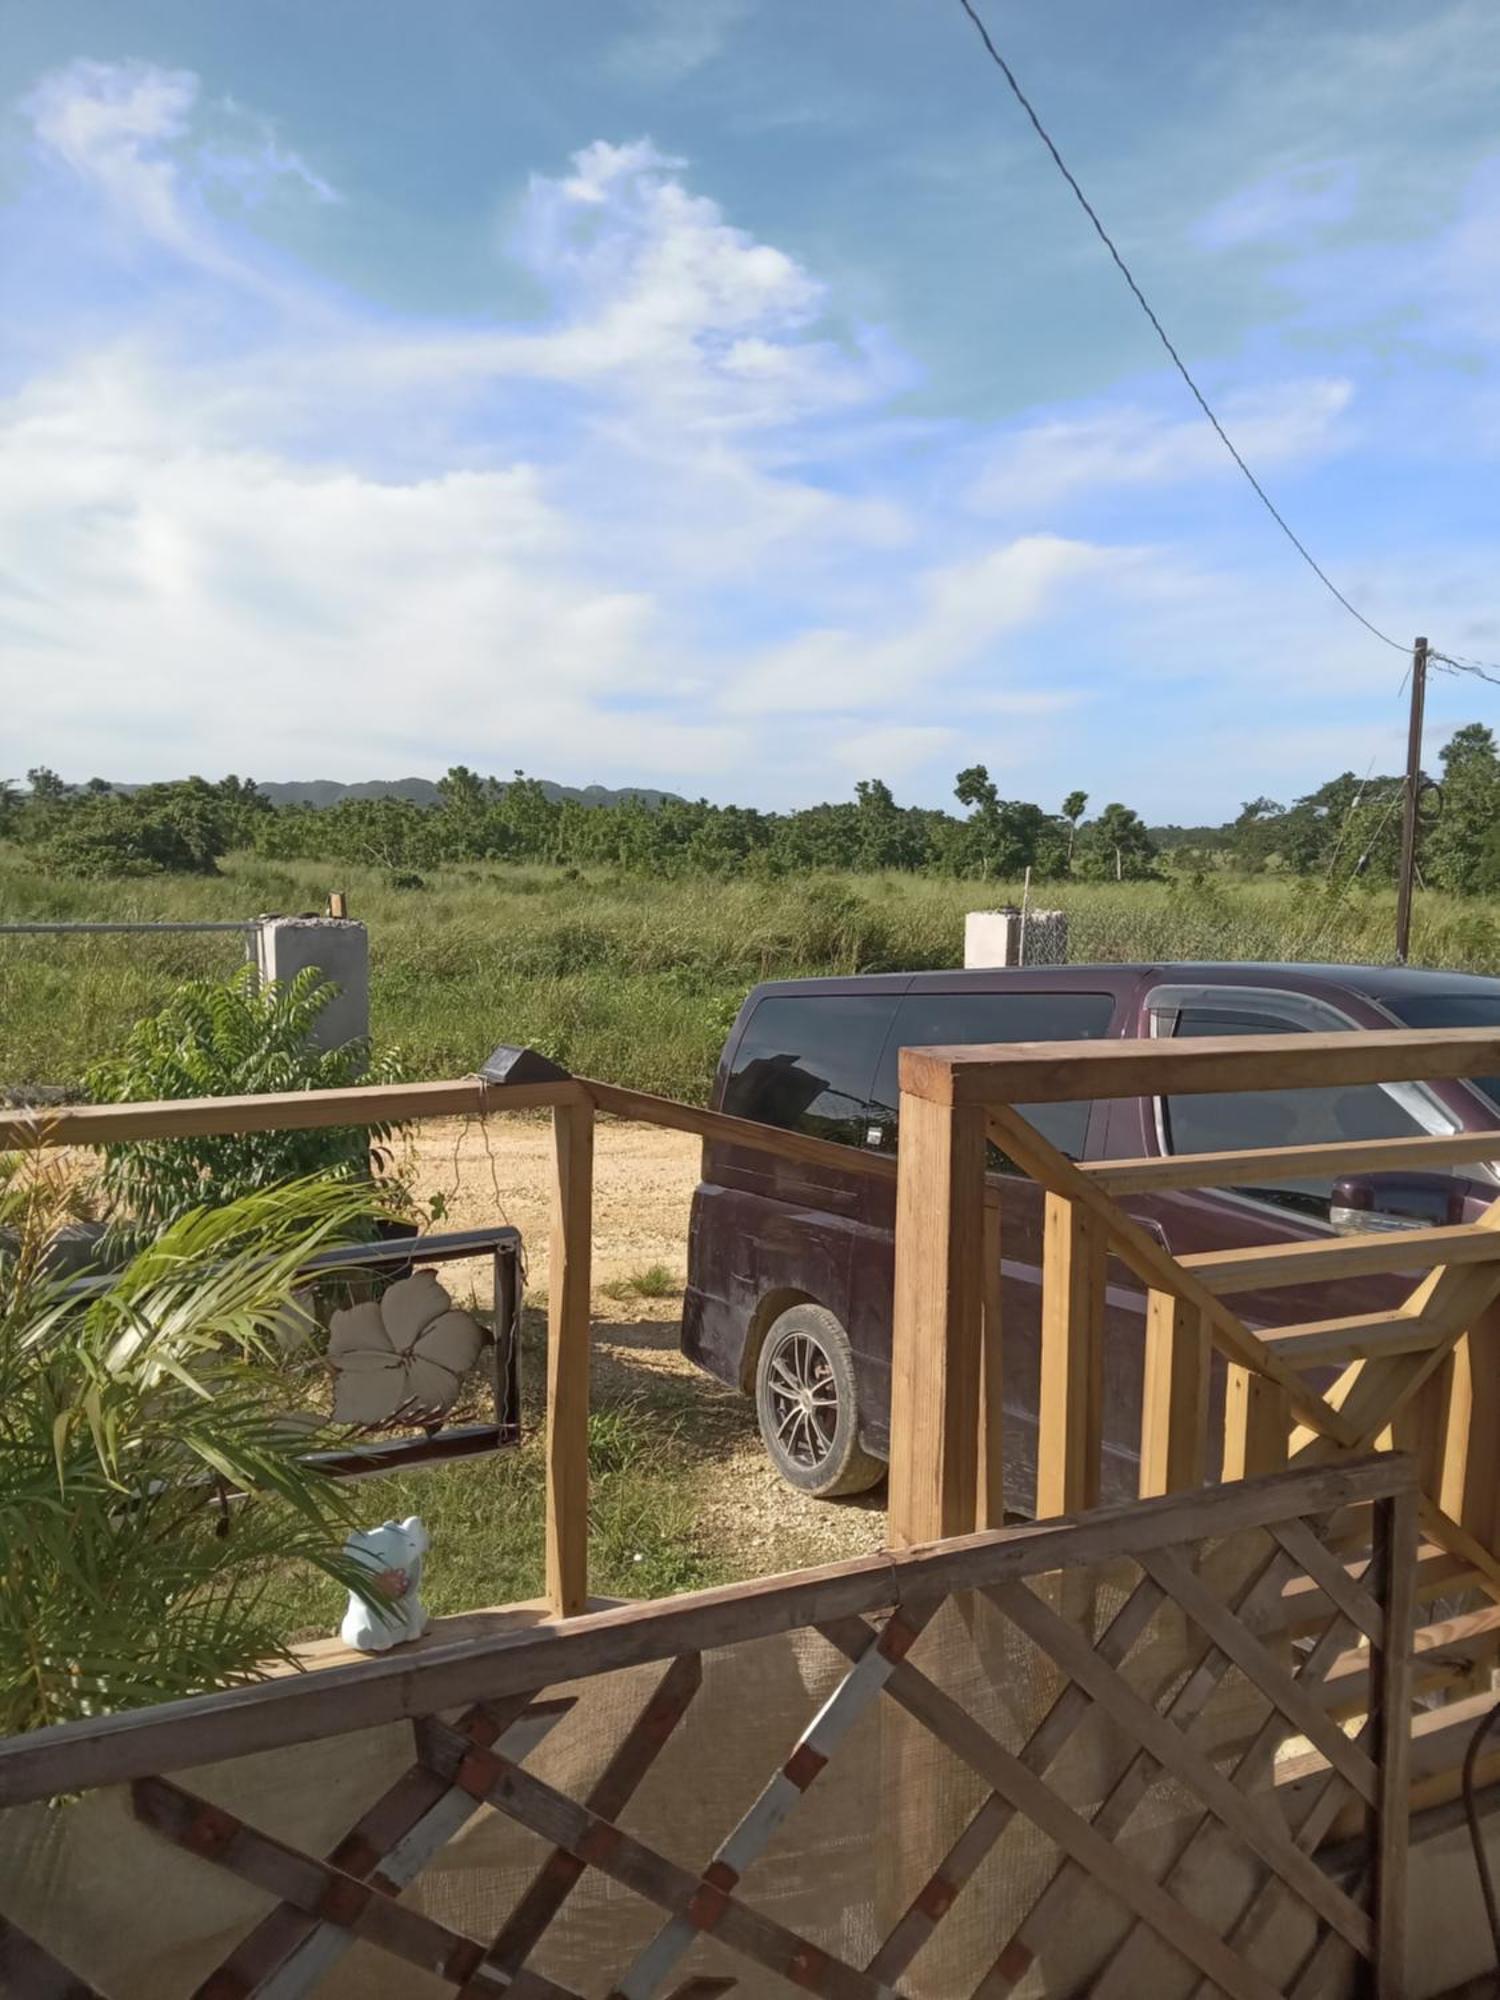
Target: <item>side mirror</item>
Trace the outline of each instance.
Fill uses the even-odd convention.
[[[1413,1171],[1344,1176],[1333,1185],[1329,1215],[1334,1230],[1346,1234],[1404,1230],[1451,1225],[1463,1221],[1465,1189],[1453,1176]]]

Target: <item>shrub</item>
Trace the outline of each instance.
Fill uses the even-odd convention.
[[[295,1185],[182,1216],[93,1295],[80,1300],[49,1272],[45,1254],[63,1204],[61,1180],[7,1160],[0,1172],[0,1544],[0,1732],[5,1733],[245,1682],[288,1651],[268,1593],[278,1564],[308,1565],[367,1597],[370,1582],[341,1552],[351,1513],[341,1487],[305,1460],[310,1446],[329,1441],[288,1422],[279,1342],[305,1257],[346,1237],[361,1208],[356,1192],[333,1183]]]
[[[178,784],[147,787],[135,794],[89,794],[48,814],[35,850],[44,864],[58,872],[87,877],[133,877],[165,873],[216,874],[218,858],[229,848],[235,829],[235,810],[218,789],[196,780]]]
[[[309,967],[288,983],[260,982],[253,967],[246,967],[228,982],[196,981],[181,985],[158,1013],[138,1021],[120,1054],[87,1070],[85,1085],[96,1102],[127,1102],[339,1088],[365,1080],[396,1081],[405,1065],[397,1051],[373,1059],[362,1038],[330,1050],[315,1048],[308,1038],[336,989]],[[206,1200],[219,1204],[313,1174],[347,1182],[369,1182],[372,1158],[369,1133],[352,1127],[123,1142],[104,1149],[102,1187],[134,1224],[155,1229]]]

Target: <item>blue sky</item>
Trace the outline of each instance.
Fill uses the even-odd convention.
[[[451,762],[780,806],[847,795],[859,776],[885,776],[903,799],[948,802],[956,769],[984,760],[1008,793],[1052,804],[1074,786],[1180,821],[1223,816],[1258,792],[1287,799],[1339,770],[1400,763],[1402,661],[1355,626],[1295,562],[1203,424],[952,0],[428,0],[427,6],[276,0],[0,0],[0,670],[11,762],[127,779],[232,768],[266,778],[435,774]],[[1500,658],[1500,131],[1500,9],[1487,0],[1122,8],[1113,0],[1002,8],[983,11],[1246,455],[1340,585],[1387,631]],[[1429,755],[1458,720],[1500,717],[1500,690],[1440,678],[1430,704]]]

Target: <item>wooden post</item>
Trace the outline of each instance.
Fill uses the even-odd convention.
[[[1202,1314],[1174,1294],[1152,1290],[1147,1301],[1139,1495],[1144,1498],[1201,1486],[1205,1481],[1210,1344]]]
[[[975,1526],[979,1529],[1004,1527],[1005,1494],[1004,1489],[1002,1271],[1003,1226],[1001,1204],[991,1201],[985,1209],[983,1228],[983,1281],[980,1380],[977,1416],[978,1483]]]
[[[1290,1402],[1284,1389],[1250,1369],[1231,1364],[1226,1373],[1224,1451],[1221,1478],[1225,1481],[1247,1479],[1286,1468],[1291,1426]]]
[[[1379,1779],[1377,1808],[1371,1819],[1371,1855],[1376,1936],[1375,1991],[1378,2000],[1403,2000],[1408,1990],[1406,1976],[1407,1938],[1406,1916],[1412,1702],[1411,1639],[1414,1613],[1417,1540],[1417,1494],[1411,1490],[1373,1502],[1371,1574],[1375,1579],[1384,1616],[1384,1643],[1371,1652],[1369,1721]]]
[[[971,1532],[978,1516],[978,1420],[984,1304],[984,1196],[985,1114],[982,1106],[954,1107],[902,1092],[895,1253],[888,1537],[895,1547]]]
[[[1080,1204],[1049,1191],[1045,1203],[1043,1260],[1037,1494],[1038,1519],[1076,1512],[1098,1504],[1101,1465],[1103,1369],[1102,1343],[1106,1244],[1098,1219]]]
[[[1491,1305],[1460,1340],[1452,1352],[1439,1487],[1426,1489],[1447,1515],[1457,1521],[1493,1553],[1500,1535],[1496,1501],[1500,1467],[1495,1441],[1500,1434],[1500,1382],[1496,1382],[1496,1365],[1500,1358],[1500,1310]]]
[[[591,1101],[584,1098],[554,1108],[554,1177],[549,1258],[546,1447],[546,1599],[554,1615],[569,1616],[585,1610],[588,1596],[588,1444],[594,1111]]]

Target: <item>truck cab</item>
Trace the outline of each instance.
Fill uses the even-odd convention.
[[[973,970],[766,983],[749,994],[726,1044],[715,1081],[714,1106],[737,1116],[885,1154],[899,1147],[899,1050],[936,1045],[1500,1025],[1500,980],[1405,968],[1313,965],[1167,964]],[[709,1374],[755,1398],[761,1433],[778,1471],[798,1488],[824,1498],[873,1486],[888,1455],[895,1202],[893,1183],[717,1141],[708,1143],[692,1209],[682,1351]],[[1078,1160],[1121,1159],[1500,1128],[1500,1078],[1017,1106],[1058,1149]],[[1356,1184],[1320,1180],[1130,1196],[1122,1204],[1175,1255],[1329,1235],[1341,1227],[1473,1219],[1500,1190],[1500,1175],[1483,1165],[1413,1182],[1378,1175]],[[1001,1266],[1007,1508],[1027,1513],[1035,1494],[1043,1190],[991,1152],[1003,1190]],[[1104,1498],[1134,1497],[1137,1487],[1145,1298],[1132,1274],[1110,1265],[1104,1339]],[[1267,1328],[1332,1314],[1388,1311],[1402,1296],[1403,1282],[1388,1275],[1340,1283],[1279,1288],[1238,1298],[1248,1325]],[[1210,1394],[1222,1398],[1222,1368]]]

